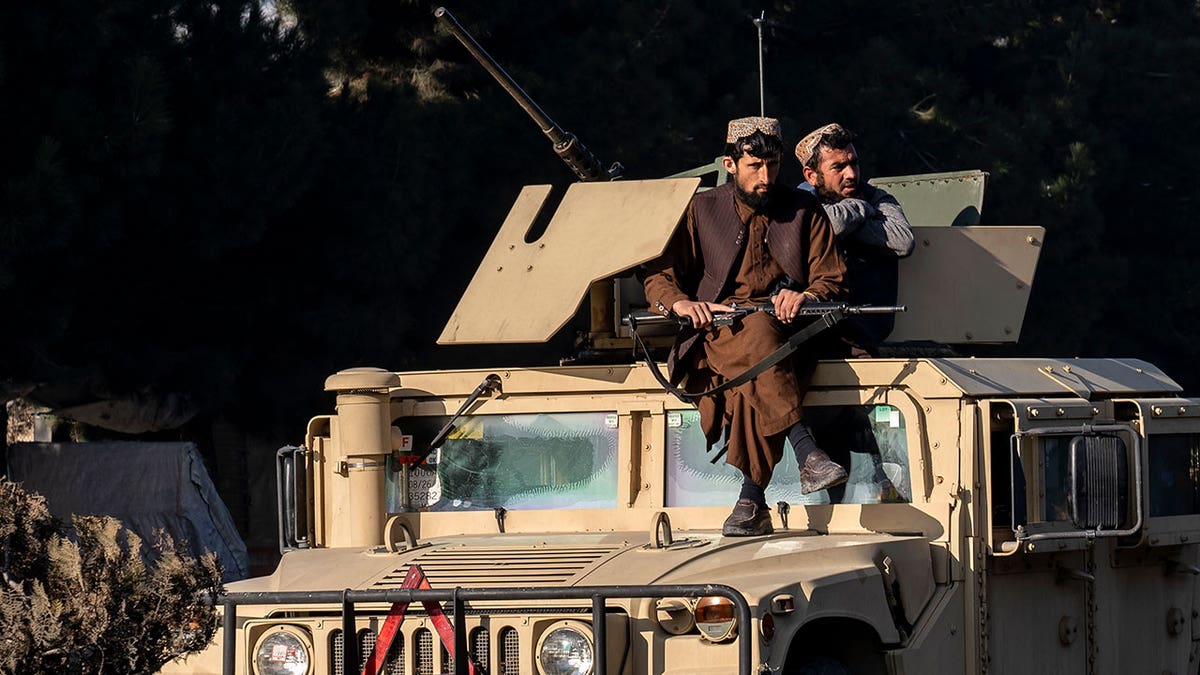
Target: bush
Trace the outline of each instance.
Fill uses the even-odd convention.
[[[153,673],[171,659],[203,649],[216,633],[216,611],[201,599],[201,592],[220,593],[221,569],[215,555],[210,553],[197,560],[177,550],[174,542],[164,533],[152,547],[150,564],[143,561],[143,541],[112,517],[74,516],[73,535],[63,523],[51,516],[42,495],[25,492],[18,484],[0,479],[0,673],[24,674],[51,672],[97,674]]]

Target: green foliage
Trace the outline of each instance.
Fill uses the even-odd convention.
[[[165,535],[154,546],[155,560],[148,568],[142,559],[142,541],[108,517],[74,517],[74,538],[50,516],[42,496],[24,491],[17,484],[0,480],[0,647],[0,673],[20,674],[58,672],[108,674],[153,673],[171,659],[203,649],[216,633],[216,612],[200,600],[199,592],[219,593],[221,572],[214,553],[196,561],[176,549],[173,541]]]

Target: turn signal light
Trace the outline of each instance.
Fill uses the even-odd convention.
[[[711,642],[721,642],[731,639],[736,633],[736,617],[734,605],[729,599],[719,596],[708,596],[701,599],[697,604],[695,610],[695,621],[702,637]]]

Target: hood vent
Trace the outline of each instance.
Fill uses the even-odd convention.
[[[384,576],[372,585],[377,588],[400,588],[410,564],[420,564],[433,588],[474,587],[551,586],[569,586],[620,550],[620,546],[475,547],[465,546],[452,546],[428,550]]]

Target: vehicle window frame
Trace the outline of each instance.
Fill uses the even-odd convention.
[[[616,467],[616,476],[612,486],[611,504],[607,506],[557,506],[515,509],[511,506],[504,506],[505,510],[539,511],[556,510],[567,508],[584,510],[616,508],[620,506],[621,465],[623,453],[622,417],[614,406],[549,410],[545,408],[533,410],[496,410],[478,413],[469,417],[493,417],[547,415],[593,415],[614,416],[618,423],[612,428],[615,447],[612,461]],[[386,498],[386,491],[399,490],[401,464],[395,463],[390,456],[385,480],[389,486],[385,490],[384,511],[389,515],[404,512],[402,508],[393,509],[393,504]],[[435,412],[431,414],[416,413],[410,409],[407,414],[394,417],[391,425],[404,433],[403,420],[415,418],[436,419],[448,420],[449,416],[446,412]],[[413,511],[425,514],[452,513],[476,513],[494,511],[494,505],[477,508],[455,509],[440,509],[417,508]],[[390,487],[392,481],[398,482],[394,488]]]
[[[1012,489],[1014,476],[1012,463],[1006,471],[997,471],[991,464],[997,447],[991,441],[985,446],[988,486],[991,497],[988,504],[989,543],[994,554],[1003,555],[1013,553],[1026,543],[1041,539],[1054,539],[1056,550],[1081,549],[1087,546],[1087,538],[1078,534],[1084,532],[1070,520],[1045,520],[1045,510],[1043,449],[1042,440],[1046,437],[1072,437],[1092,428],[1116,433],[1125,444],[1127,451],[1132,448],[1144,479],[1145,446],[1143,437],[1133,425],[1123,420],[1113,421],[1112,406],[1106,402],[1093,402],[1082,399],[992,399],[986,412],[989,423],[981,432],[988,439],[995,424],[995,406],[1007,407],[1012,414],[1012,430],[1006,442],[1009,448],[1021,462],[1024,484],[1024,536],[1019,539],[1014,531],[1015,513],[1005,522],[994,521],[994,508],[999,491]],[[1145,530],[1145,489],[1134,491],[1141,501],[1141,533]],[[1130,462],[1130,489],[1134,490],[1135,468]],[[1129,501],[1130,514],[1137,514],[1132,497]],[[1011,503],[1012,511],[1017,512],[1019,504]],[[1120,541],[1140,536],[1136,532]],[[1106,538],[1115,535],[1105,532]]]
[[[1144,442],[1144,449],[1141,456],[1142,468],[1145,483],[1142,498],[1146,522],[1142,537],[1136,542],[1127,542],[1126,546],[1145,543],[1151,546],[1168,546],[1194,542],[1200,539],[1200,513],[1172,515],[1152,515],[1150,508],[1152,490],[1150,466],[1150,456],[1154,449],[1154,436],[1169,434],[1200,434],[1200,398],[1171,397],[1148,399],[1119,399],[1114,401],[1125,409],[1132,411],[1132,421],[1140,428]],[[1179,415],[1180,408],[1188,412]]]

